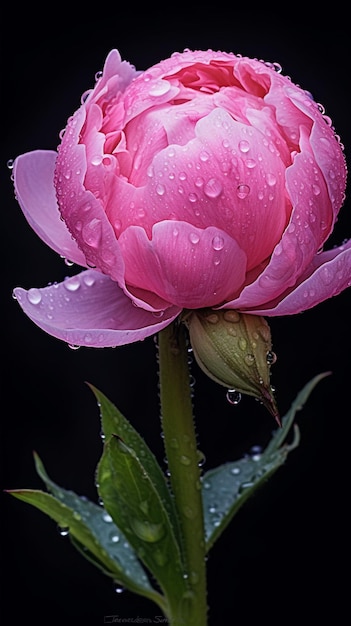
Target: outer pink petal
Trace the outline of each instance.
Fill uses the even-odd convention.
[[[298,285],[281,298],[281,300],[275,303],[268,303],[266,307],[245,310],[245,312],[269,316],[278,316],[295,314],[311,308],[325,300],[340,293],[347,288],[351,286],[351,239],[346,244],[334,249],[318,254],[309,268],[299,280]]]
[[[141,227],[130,227],[120,236],[120,243],[126,263],[126,283],[155,293],[165,300],[179,307],[196,308],[212,306],[226,299],[240,288],[245,276],[246,268],[246,256],[235,240],[222,231],[214,227],[210,227],[203,230],[196,228],[185,222],[170,221],[158,223],[154,226],[151,241]]]
[[[55,164],[57,153],[53,151],[44,151],[38,150],[21,155],[16,158],[13,170],[15,191],[18,202],[29,224],[40,238],[55,251],[69,260],[82,266],[86,266],[85,257],[71,236],[65,224],[60,218],[60,214],[58,209],[53,181]]]
[[[172,322],[180,312],[180,308],[172,307],[165,311],[155,314],[134,306],[131,301],[111,279],[94,270],[87,270],[58,284],[41,289],[34,288],[27,291],[21,288],[15,288],[14,294],[23,310],[34,323],[47,333],[72,345],[92,347],[109,347],[123,345],[138,341],[158,332]]]
[[[343,203],[346,184],[347,171],[344,153],[331,125],[331,121],[321,114],[317,104],[302,92],[287,88],[286,90],[295,106],[305,113],[313,122],[313,126],[310,137],[310,142],[311,150],[318,166],[322,174],[328,189],[328,195],[332,208],[334,220],[331,222],[330,230],[325,232],[325,238],[330,234],[336,217]]]
[[[301,152],[297,154],[292,165],[286,172],[287,188],[294,208],[292,213],[290,222],[283,235],[281,240],[275,248],[269,263],[265,269],[255,281],[244,288],[239,298],[232,301],[231,305],[235,308],[252,309],[263,305],[276,299],[296,284],[300,277],[310,266],[316,253],[320,248],[333,225],[336,213],[332,206],[333,199],[337,192],[338,202],[342,202],[342,196],[340,190],[344,191],[345,185],[345,172],[341,150],[334,139],[335,159],[338,164],[329,162],[331,171],[335,171],[334,175],[328,174],[338,192],[334,191],[330,197],[324,174],[320,169],[312,149],[310,138],[306,133],[306,129],[300,128],[300,140]],[[327,135],[330,129],[323,120]],[[325,138],[323,134],[321,139]]]
[[[122,286],[124,282],[124,264],[120,252],[120,248],[113,229],[106,215],[104,208],[104,203],[91,192],[85,189],[85,177],[87,170],[86,150],[84,145],[79,143],[79,135],[85,120],[85,111],[81,107],[69,121],[60,147],[56,163],[55,182],[60,211],[70,231],[87,259],[87,265],[98,268]],[[106,175],[110,176],[109,170]]]

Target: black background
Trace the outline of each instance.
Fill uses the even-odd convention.
[[[80,269],[70,268],[30,230],[14,198],[7,161],[24,152],[39,148],[54,150],[67,119],[79,106],[81,94],[94,84],[94,77],[111,48],[119,48],[122,57],[141,70],[186,47],[194,49],[219,49],[281,63],[283,72],[314,95],[315,100],[323,104],[345,146],[346,159],[351,163],[350,108],[348,92],[350,48],[346,14],[335,5],[319,16],[308,17],[303,7],[240,9],[223,4],[211,9],[201,5],[138,10],[133,6],[122,9],[102,4],[76,18],[69,9],[51,7],[36,20],[35,6],[26,14],[3,20],[3,42],[10,33],[9,45],[3,46],[1,90],[2,108],[1,203],[2,277],[1,311],[4,315],[1,346],[1,489],[43,487],[34,470],[32,451],[36,449],[53,481],[95,500],[94,472],[102,450],[98,409],[85,380],[97,386],[129,417],[163,464],[163,446],[160,431],[154,339],[117,349],[83,349],[73,352],[65,344],[45,334],[27,319],[11,296],[14,286],[42,287]],[[271,374],[281,412],[285,412],[298,391],[316,374],[331,370],[332,375],[319,384],[297,420],[301,430],[301,445],[263,490],[244,507],[210,553],[208,561],[209,625],[245,623],[295,623],[301,619],[314,623],[344,624],[349,562],[349,501],[350,299],[349,290],[300,315],[270,319],[274,349],[279,358]],[[161,612],[149,602],[126,592],[116,596],[112,583],[76,552],[68,540],[60,537],[53,522],[42,513],[2,492],[1,497],[1,614],[3,624],[102,624],[106,615],[116,615],[121,623],[156,623]],[[266,411],[252,399],[245,397],[237,407],[227,405],[225,390],[208,381],[194,365],[195,389],[194,405],[199,446],[206,456],[205,470],[238,457],[253,445],[266,443],[275,424]],[[338,245],[351,234],[350,203],[347,198],[328,246]]]

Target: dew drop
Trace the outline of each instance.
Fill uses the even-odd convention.
[[[171,89],[171,85],[168,81],[161,79],[160,79],[152,85],[149,91],[149,95],[156,97],[161,96],[165,94]]]
[[[240,318],[240,314],[237,311],[233,310],[225,310],[223,316],[226,321],[235,323],[239,322]]]
[[[224,240],[222,236],[216,235],[212,240],[212,245],[213,249],[218,251],[223,249],[224,245]]]
[[[246,153],[249,151],[250,147],[250,146],[249,142],[245,140],[241,140],[238,145],[239,145],[239,149],[242,153]]]
[[[189,235],[189,239],[192,244],[194,244],[194,245],[198,243],[200,239],[199,235],[196,233],[190,233]]]
[[[266,360],[268,365],[270,365],[274,364],[277,360],[277,355],[272,351],[268,351],[266,355]]]
[[[137,536],[142,540],[148,543],[154,543],[160,540],[164,535],[165,530],[162,523],[152,523],[147,520],[142,520],[135,518],[130,521],[132,529]]]
[[[65,537],[69,535],[69,527],[57,525],[59,526],[57,528],[60,535],[60,536]]]
[[[205,455],[201,450],[197,450],[198,464],[199,467],[201,467],[205,464],[206,460],[206,456]]]
[[[230,473],[234,475],[236,475],[240,474],[240,470],[241,471],[239,467],[233,467],[232,469],[231,467]]]
[[[83,275],[83,281],[86,286],[90,287],[94,285],[95,283],[95,277],[91,275],[87,274]]]
[[[222,184],[217,179],[213,178],[212,178],[207,181],[207,182],[204,187],[204,192],[207,197],[212,198],[217,198],[222,192]]]
[[[210,313],[210,314],[206,316],[206,321],[212,324],[216,324],[219,322],[219,318],[218,314],[214,313]]]
[[[191,203],[193,203],[197,202],[198,198],[197,194],[192,192],[190,194],[189,192],[188,198]]]
[[[184,455],[182,455],[179,460],[180,460],[180,463],[185,466],[189,466],[191,464],[191,460],[188,456]]]
[[[33,288],[29,290],[27,294],[28,301],[32,304],[36,305],[40,303],[42,299],[42,297],[39,289]]]
[[[102,234],[102,227],[101,220],[94,218],[88,223],[83,226],[82,233],[83,238],[85,242],[90,246],[94,247],[98,247],[100,243]]]
[[[249,366],[252,366],[255,362],[255,358],[253,354],[246,354],[244,358],[245,363]]]
[[[246,481],[248,482],[244,482],[239,486],[238,493],[240,494],[247,489],[253,486],[255,484],[251,481]]]
[[[113,520],[111,516],[106,512],[104,512],[102,516],[103,521],[107,523],[112,523]]]
[[[236,192],[237,192],[237,196],[241,199],[245,199],[248,195],[250,192],[250,188],[248,185],[244,184],[238,184]]]
[[[228,389],[227,393],[226,394],[226,398],[229,403],[233,405],[238,405],[241,399],[241,393],[234,389]]]
[[[267,173],[266,178],[266,179],[268,186],[275,186],[277,181],[276,176],[272,173]]]
[[[207,162],[209,160],[210,156],[208,152],[204,151],[200,153],[200,160],[203,162]]]
[[[240,337],[238,342],[239,348],[243,351],[245,351],[247,347],[247,342],[245,338],[241,337]]]
[[[80,287],[81,286],[80,282],[80,278],[77,276],[72,276],[74,277],[67,278],[64,282],[64,286],[68,291],[73,292],[77,291]]]

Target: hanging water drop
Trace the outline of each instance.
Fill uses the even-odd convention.
[[[227,393],[226,394],[226,398],[229,403],[233,405],[238,405],[241,399],[241,393],[234,389],[228,389]]]
[[[277,355],[272,351],[268,351],[266,357],[267,364],[270,365],[274,364],[277,360]]]
[[[69,535],[69,527],[63,526],[58,525],[58,531],[60,535],[60,536],[64,537]]]

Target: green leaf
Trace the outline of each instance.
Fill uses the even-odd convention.
[[[90,387],[96,397],[100,411],[103,435],[107,441],[112,435],[116,435],[120,437],[128,447],[132,449],[139,460],[158,493],[172,525],[175,536],[178,544],[182,549],[182,536],[179,523],[179,519],[175,507],[174,499],[170,491],[165,475],[152,452],[145,441],[118,409],[103,393],[89,383]]]
[[[84,556],[88,560],[121,585],[134,592],[149,598],[163,608],[164,600],[157,591],[153,589],[144,570],[133,549],[122,532],[114,523],[110,515],[101,507],[83,497],[79,496],[72,491],[68,491],[58,486],[49,478],[39,457],[34,454],[37,472],[46,485],[51,494],[38,490],[9,490],[10,494],[34,506],[52,518],[63,529],[67,530],[71,542]]]
[[[284,443],[293,423],[297,411],[301,410],[313,389],[322,378],[326,377],[330,373],[324,373],[315,377],[300,391],[287,414],[282,420],[282,427],[273,433],[271,440],[262,454],[256,455],[248,455],[235,462],[227,463],[207,472],[203,477],[202,485],[206,547],[208,552],[241,507],[255,492],[261,486],[272,476],[285,461],[290,451],[297,447],[299,443],[299,432],[298,427],[294,425],[294,438],[291,444]]]
[[[167,509],[146,468],[141,462],[135,451],[125,444],[120,437],[112,436],[105,444],[103,455],[98,466],[97,478],[99,494],[103,501],[106,509],[118,527],[122,529],[140,559],[152,573],[169,599],[186,591],[186,582],[184,578],[184,566],[182,562],[180,547],[173,532],[173,527]]]

